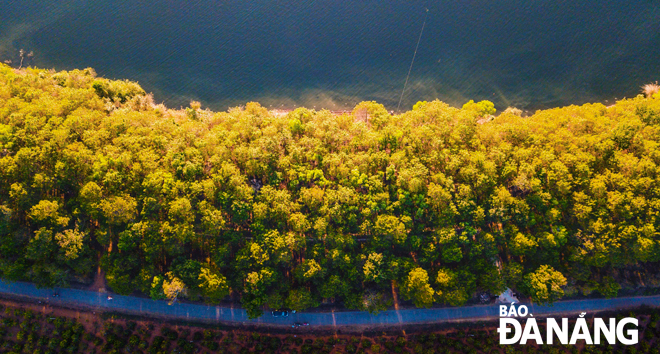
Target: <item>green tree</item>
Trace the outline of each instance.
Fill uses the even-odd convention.
[[[615,281],[615,279],[610,276],[606,276],[598,283],[597,290],[598,292],[608,298],[612,298],[617,296],[618,292],[622,287]]]
[[[56,239],[59,245],[64,252],[65,258],[68,260],[72,260],[78,257],[83,245],[85,234],[76,229],[67,229],[62,232],[55,235],[55,239]]]
[[[524,270],[522,265],[517,263],[508,263],[503,266],[503,270],[502,272],[503,276],[506,286],[510,287],[515,289],[522,285],[523,277],[523,270]]]
[[[202,267],[199,275],[199,279],[200,287],[204,295],[212,302],[217,303],[229,294],[229,287],[227,283],[226,278],[221,274],[212,271],[208,268]]]
[[[135,219],[137,211],[137,202],[131,197],[127,195],[122,196],[114,196],[102,201],[100,207],[104,216],[108,220],[108,224],[115,225],[125,224]]]
[[[531,297],[533,301],[539,304],[551,304],[555,301],[559,300],[564,294],[562,287],[567,284],[567,280],[561,273],[546,265],[541,265],[536,271],[525,276],[524,285]]]
[[[175,200],[170,203],[169,214],[170,219],[176,223],[189,224],[194,221],[195,216],[193,212],[192,206],[188,198],[183,197]]]
[[[161,300],[166,298],[166,295],[163,286],[165,279],[164,277],[160,276],[155,276],[153,279],[150,291],[150,297],[155,300]]]
[[[394,240],[395,243],[400,244],[404,244],[407,238],[408,232],[404,223],[400,219],[395,216],[391,215],[380,215],[377,219],[375,225],[375,230],[376,235],[379,239],[383,237],[385,238],[380,242],[385,242],[390,239]]]
[[[447,269],[440,269],[436,277],[435,282],[437,285],[438,289],[436,293],[438,301],[454,306],[461,306],[466,303],[470,296],[471,287],[469,279],[469,275],[465,276],[466,279],[461,279],[461,275],[467,275],[465,274],[457,274]]]
[[[244,296],[240,299],[250,318],[254,318],[259,317],[263,313],[262,309],[263,305],[267,303],[268,299],[268,292],[270,285],[276,281],[276,277],[272,269],[265,268],[258,271],[255,271],[248,273],[244,281]]]
[[[517,233],[515,237],[511,241],[510,245],[511,253],[517,256],[530,255],[533,250],[537,247],[537,243],[531,238],[526,236],[521,233]]]
[[[60,216],[59,209],[59,203],[55,201],[41,200],[38,204],[32,207],[29,215],[31,219],[38,223],[42,225],[53,225],[66,226],[69,221],[69,217]]]
[[[402,295],[408,300],[412,300],[416,307],[429,307],[432,305],[435,292],[431,287],[429,283],[429,279],[427,271],[421,268],[416,268],[411,270],[402,287]]]
[[[285,306],[293,310],[298,311],[302,311],[306,309],[311,307],[315,307],[319,305],[318,301],[315,300],[312,295],[308,290],[304,289],[293,289],[289,291],[289,294],[285,301]]]
[[[475,103],[473,99],[463,105],[463,110],[471,111],[476,112],[478,116],[483,117],[488,115],[492,115],[496,113],[496,109],[494,108],[494,104],[490,101],[485,100]]]
[[[361,294],[355,294],[347,299],[346,307],[358,309],[366,311],[374,315],[386,310],[393,304],[392,300],[386,296],[383,292],[379,292],[371,290],[368,290]]]
[[[30,260],[44,262],[48,262],[50,259],[55,248],[53,242],[53,235],[52,231],[44,227],[43,227],[34,232],[34,236],[30,240],[26,249],[26,258]]]
[[[162,286],[165,297],[169,300],[169,304],[172,305],[179,297],[183,297],[187,296],[188,290],[184,282],[180,279],[174,276],[171,272],[167,274],[167,279],[164,280]]]
[[[297,278],[302,281],[310,281],[321,278],[323,275],[323,270],[317,261],[313,259],[308,259],[304,261],[296,268],[295,273]]]
[[[339,275],[331,275],[327,281],[323,283],[320,289],[320,293],[321,297],[328,299],[342,298],[346,298],[349,294],[351,290],[349,286],[349,280],[344,277],[340,277]]]
[[[383,255],[380,253],[371,252],[368,256],[366,261],[363,267],[363,272],[365,281],[371,281],[377,283],[381,283],[386,280],[386,273],[384,268],[386,264],[383,259]]]
[[[366,101],[358,103],[352,112],[353,116],[360,120],[369,122],[371,124],[376,128],[384,127],[391,118],[388,111],[383,105],[373,101]]]

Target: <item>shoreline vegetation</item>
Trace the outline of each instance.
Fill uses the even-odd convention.
[[[543,110],[525,118],[513,107],[498,114],[490,101],[469,102],[459,109],[438,101],[416,103],[410,111],[395,115],[376,102],[361,102],[349,114],[300,108],[278,115],[254,102],[222,112],[205,111],[197,101],[179,111],[158,104],[135,82],[100,79],[92,69],[59,72],[29,68],[19,70],[0,64],[0,277],[12,280],[28,280],[46,288],[74,283],[103,284],[103,273],[109,289],[120,294],[143,293],[155,298],[202,300],[208,303],[236,300],[255,318],[267,309],[286,308],[299,311],[329,303],[372,312],[408,304],[423,308],[438,304],[460,306],[482,294],[497,295],[507,287],[543,305],[564,297],[597,293],[609,297],[641,287],[660,288],[660,96],[657,85],[646,85],[644,94],[611,105],[591,104]]]

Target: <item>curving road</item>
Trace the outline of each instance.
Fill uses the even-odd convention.
[[[129,296],[113,295],[113,300],[107,300],[107,293],[65,288],[61,289],[38,289],[34,284],[22,282],[10,282],[0,279],[0,294],[16,296],[46,302],[50,304],[126,313],[147,316],[196,321],[214,322],[228,324],[263,324],[281,326],[289,326],[295,322],[307,322],[314,326],[332,327],[343,326],[398,326],[412,324],[423,324],[456,321],[469,321],[499,318],[499,305],[472,306],[447,308],[391,310],[372,315],[366,312],[350,311],[319,313],[297,313],[285,318],[273,317],[268,313],[259,318],[250,320],[244,310],[240,308],[222,307],[183,303],[176,303],[170,306],[167,302]],[[597,299],[562,301],[556,303],[552,306],[538,306],[527,304],[532,315],[539,316],[564,313],[577,315],[581,312],[591,312],[636,307],[641,305],[660,306],[660,296],[629,297],[610,299]],[[51,297],[55,290],[60,294],[57,298]]]

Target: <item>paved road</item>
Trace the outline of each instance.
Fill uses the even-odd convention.
[[[128,296],[113,295],[113,300],[107,300],[107,294],[84,290],[72,289],[38,289],[32,283],[0,281],[0,294],[14,295],[47,302],[54,305],[77,306],[148,316],[154,316],[188,320],[199,320],[230,324],[251,324],[290,325],[296,322],[307,322],[314,326],[396,326],[407,324],[437,323],[451,321],[468,321],[480,319],[491,319],[499,317],[499,305],[468,306],[456,308],[411,309],[384,311],[377,315],[354,311],[322,313],[295,313],[286,318],[275,318],[268,313],[259,318],[250,320],[244,309],[181,303],[176,303],[170,306],[166,302]],[[555,303],[553,307],[528,305],[531,314],[535,316],[565,313],[579,314],[579,312],[589,312],[637,307],[643,304],[651,306],[660,306],[660,296],[645,296],[608,299],[598,299],[563,301]],[[56,290],[60,296],[54,299],[52,295]]]

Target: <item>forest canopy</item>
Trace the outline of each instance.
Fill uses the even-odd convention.
[[[72,282],[90,283],[100,265],[112,290],[121,294],[141,292],[157,299],[186,297],[214,303],[237,298],[253,317],[268,307],[302,310],[332,301],[353,309],[379,311],[391,305],[395,288],[399,299],[423,308],[434,304],[463,305],[481,291],[496,295],[508,286],[540,303],[552,303],[565,295],[598,293],[614,297],[622,287],[660,286],[659,212],[660,208],[660,94],[625,99],[612,106],[589,104],[539,111],[525,118],[514,108],[497,115],[491,102],[469,102],[459,110],[439,101],[417,103],[410,111],[395,115],[376,102],[361,102],[349,115],[299,108],[282,116],[252,102],[225,112],[211,112],[195,102],[185,109],[170,109],[156,103],[137,83],[99,78],[92,69],[59,72],[29,68],[18,71],[0,63],[0,274],[4,279],[33,281],[41,286],[66,286]]]

